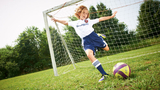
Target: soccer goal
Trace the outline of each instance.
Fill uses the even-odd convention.
[[[71,0],[73,1],[66,2],[62,2],[62,4],[47,10],[43,12],[44,19],[47,36],[50,52],[51,59],[54,72],[55,77],[56,76],[60,75],[58,73],[62,74],[73,70],[76,69],[77,64],[74,63],[76,63],[88,60],[81,44],[81,40],[78,36],[73,28],[69,26],[65,26],[61,24],[56,22],[52,22],[51,19],[52,17],[63,20],[70,21],[74,21],[78,19],[74,16],[75,9],[79,6],[84,5],[88,8],[90,15],[89,19],[94,19],[105,16],[111,16],[114,11],[118,11],[116,17],[112,18],[112,19],[95,24],[93,27],[96,33],[101,33],[106,35],[105,41],[107,42],[110,49],[108,52],[98,48],[96,52],[96,58],[112,55],[141,48],[157,44],[160,42],[160,36],[159,38],[160,30],[160,10],[159,1],[153,0],[154,1],[148,0]],[[65,67],[65,70],[61,70],[61,68],[59,68],[57,71],[57,67],[62,67],[62,66]],[[136,54],[132,53],[131,57],[135,57]],[[117,59],[120,60],[122,59]],[[106,63],[108,62],[103,62]]]

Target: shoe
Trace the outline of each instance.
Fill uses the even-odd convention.
[[[97,34],[98,36],[104,38],[106,38],[106,35],[98,33]]]
[[[102,75],[101,79],[97,82],[103,82],[108,76],[109,75]]]

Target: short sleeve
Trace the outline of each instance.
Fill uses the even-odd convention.
[[[99,22],[99,18],[95,19],[90,20],[90,22],[92,25],[98,23]]]
[[[70,21],[69,23],[68,21],[68,26],[70,26],[74,27],[75,25],[75,21]]]

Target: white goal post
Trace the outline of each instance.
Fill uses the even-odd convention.
[[[52,8],[47,10],[43,11],[43,15],[44,19],[45,27],[47,35],[47,38],[49,47],[51,59],[54,73],[55,76],[58,76],[57,67],[55,60],[54,51],[52,46],[54,46],[52,44],[51,37],[50,33],[49,28],[47,17],[47,16],[51,17],[51,15],[49,15],[49,13],[57,10],[63,7],[65,7],[79,2],[83,0],[71,0],[73,1],[66,2],[66,3]],[[61,39],[66,49],[69,56],[74,67],[74,70],[76,68],[74,64],[74,61],[72,56],[69,51],[67,46],[61,34],[58,26],[56,22],[55,21],[56,28],[57,26],[57,31],[59,32]]]

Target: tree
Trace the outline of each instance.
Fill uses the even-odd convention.
[[[39,44],[40,38],[39,40],[40,30],[39,32],[38,28],[33,26],[34,27],[27,28],[24,32],[19,35],[19,37],[16,42],[17,42],[17,45],[15,47],[15,52],[17,52],[17,56],[18,56],[16,60],[16,61],[18,64],[20,68],[20,71],[24,73],[32,72],[34,68],[34,64],[39,61],[39,56],[38,52],[40,47]]]
[[[38,63],[37,61],[34,65],[35,70],[36,68],[36,71],[39,70],[37,71],[47,69],[52,67],[51,64],[51,59],[49,49],[47,38],[46,32],[45,28],[43,31],[39,33],[39,42],[38,46],[39,44],[38,53],[39,58]]]
[[[26,30],[21,33],[16,41],[17,45],[13,46],[15,47],[7,46],[4,48],[0,49],[0,79],[2,79],[15,76],[17,75],[29,73],[36,71],[43,70],[49,68],[51,68],[51,62],[48,45],[47,38],[45,30],[41,32],[37,27],[31,26],[33,27],[26,28]]]
[[[119,20],[115,17],[113,18],[102,22],[98,22],[100,23],[94,25],[93,27],[94,27],[96,33],[102,33],[106,35],[108,37],[104,40],[107,41],[110,47],[110,48],[114,48],[112,50],[116,47],[118,47],[122,45],[126,45],[130,43],[129,42],[128,35],[129,35],[127,25],[124,23],[119,23]],[[106,6],[102,3],[96,5],[97,9],[97,11],[92,5],[91,8],[88,10],[91,12],[90,16],[92,19],[99,18],[105,16],[111,16],[112,14],[112,10],[110,8],[106,8]],[[95,13],[96,12],[98,13]]]
[[[0,79],[2,79],[15,76],[16,75],[18,75],[19,67],[18,68],[18,63],[15,62],[15,56],[13,52],[13,47],[7,45],[6,48],[1,48],[0,51]]]
[[[98,17],[97,11],[94,6],[92,6],[89,8],[90,18],[91,19],[99,18]]]
[[[148,38],[158,37],[160,33],[160,1],[152,0],[147,0],[141,5],[138,18],[139,23],[137,27],[137,36],[138,36],[143,39]]]

